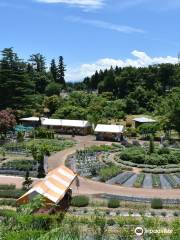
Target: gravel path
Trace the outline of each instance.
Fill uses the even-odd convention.
[[[152,189],[152,178],[151,174],[145,174],[145,178],[143,184],[143,188],[148,188]]]

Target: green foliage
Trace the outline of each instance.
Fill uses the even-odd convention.
[[[0,184],[0,190],[14,190],[16,187],[16,185],[12,184]]]
[[[36,170],[37,161],[35,160],[13,160],[2,164],[2,167],[5,169],[12,170],[25,171],[29,171],[27,170],[31,171]]]
[[[119,200],[115,199],[110,199],[108,202],[108,208],[117,208],[121,205],[120,204]]]
[[[13,190],[0,190],[0,198],[18,198],[24,194],[24,191],[23,190],[15,189]]]
[[[59,95],[60,91],[62,87],[59,83],[52,82],[48,84],[45,89],[45,92],[47,96],[58,95]]]
[[[74,196],[71,201],[71,205],[77,207],[84,207],[89,205],[89,197],[82,195],[80,196]]]
[[[133,147],[124,149],[120,154],[120,158],[124,161],[129,161],[137,164],[156,165],[160,166],[161,165],[174,164],[178,164],[180,159],[180,152],[178,151],[171,150],[168,154],[167,150],[166,153],[162,153],[160,149],[154,149],[153,143],[151,143],[149,147],[150,148],[148,152],[144,147]],[[150,154],[149,151],[154,152]]]
[[[23,188],[23,190],[27,190],[26,191],[30,189],[30,187],[33,182],[31,178],[29,176],[29,171],[26,171],[25,179],[23,183],[22,182]]]
[[[155,174],[152,174],[152,184],[153,188],[160,188],[161,187],[161,183],[159,175]]]
[[[9,206],[16,207],[16,200],[14,199],[1,199],[0,202],[0,206],[4,206],[2,205],[6,206]]]
[[[161,199],[155,198],[151,200],[151,208],[156,209],[162,209],[163,208],[163,204]]]
[[[33,133],[32,136],[35,136],[37,138],[50,139],[54,139],[54,130],[52,129],[40,128],[36,128]]]
[[[149,144],[149,152],[150,154],[154,153],[155,148],[154,145],[154,140],[151,136]]]
[[[138,188],[142,187],[143,182],[145,178],[145,174],[142,173],[138,175],[136,180],[135,181],[133,185],[134,187]]]
[[[120,170],[119,167],[112,165],[113,166],[104,167],[106,168],[101,168],[99,174],[101,181],[105,182],[106,181],[122,172],[121,168]]]

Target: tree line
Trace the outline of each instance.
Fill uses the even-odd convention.
[[[47,68],[45,58],[42,54],[39,53],[31,55],[27,62],[19,58],[19,56],[14,52],[13,48],[6,48],[1,51],[0,68],[0,109],[11,108],[15,110],[20,110],[29,108],[33,108],[37,104],[42,102],[42,95],[48,95],[59,94],[61,89],[65,88],[65,75],[66,67],[62,56],[59,57],[57,65],[55,59],[52,59],[50,69]]]

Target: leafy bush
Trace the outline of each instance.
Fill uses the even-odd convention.
[[[151,200],[151,208],[156,209],[162,209],[163,208],[163,204],[161,199],[155,198]]]
[[[84,207],[89,205],[89,197],[82,195],[80,196],[74,196],[71,201],[71,205],[77,207]]]
[[[117,208],[121,205],[120,204],[119,200],[115,199],[110,199],[108,202],[108,208]]]
[[[117,175],[122,172],[121,168],[120,170],[119,167],[113,165],[113,166],[106,167],[101,169],[99,173],[100,179],[104,182]]]
[[[12,184],[0,184],[0,190],[14,190],[16,187],[16,185]]]
[[[170,151],[167,147],[163,147],[158,150],[158,154],[169,154],[170,152]]]
[[[41,128],[37,128],[33,131],[33,135],[32,136],[36,135],[34,136],[37,138],[52,139],[54,139],[54,130],[52,129]]]

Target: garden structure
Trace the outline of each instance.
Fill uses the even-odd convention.
[[[59,119],[55,119],[41,118],[41,125],[44,127],[54,129],[55,132],[62,134],[82,135],[87,135],[91,133],[91,125],[88,121],[84,120],[73,120]]]
[[[41,122],[39,117],[35,117],[31,116],[33,117],[22,118],[19,120],[20,122],[23,126],[32,127],[36,127],[40,126]]]
[[[123,140],[124,126],[120,125],[112,125],[98,124],[95,129],[95,133],[97,141],[98,140],[102,140],[115,141],[119,142]]]
[[[66,167],[61,165],[57,168],[49,172],[47,176],[42,180],[38,182],[27,192],[17,200],[17,204],[24,204],[29,202],[35,197],[39,195],[41,195],[45,201],[46,205],[48,206],[52,206],[52,204],[56,204],[60,206],[60,208],[63,204],[63,208],[67,208],[68,204],[68,200],[70,199],[71,195],[71,191],[70,187],[74,180],[76,179],[77,175],[71,170]]]
[[[133,121],[133,125],[136,129],[137,128],[141,125],[144,124],[149,124],[156,123],[156,120],[150,118],[144,117],[136,117],[138,118],[134,118]]]

